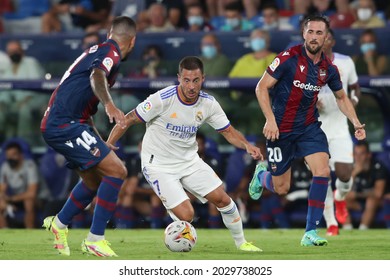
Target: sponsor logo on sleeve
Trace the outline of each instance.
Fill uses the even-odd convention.
[[[102,63],[109,72],[110,72],[113,65],[114,64],[112,59],[110,57],[106,57],[105,59],[104,57],[103,63]]]
[[[152,103],[149,101],[145,101],[141,108],[142,112],[145,113],[146,113],[151,110],[152,106]]]
[[[97,51],[98,49],[98,45],[95,45],[91,47],[90,46],[89,53],[93,53]]]
[[[270,65],[269,68],[274,72],[279,65],[280,64],[280,60],[277,56]]]

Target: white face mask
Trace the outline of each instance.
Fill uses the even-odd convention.
[[[364,21],[365,21],[369,20],[372,15],[372,10],[369,8],[359,8],[357,12],[359,20]]]

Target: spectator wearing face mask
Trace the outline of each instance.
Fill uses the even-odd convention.
[[[197,3],[195,3],[188,6],[187,7],[187,25],[184,29],[193,32],[197,32],[201,31],[206,32],[211,31],[213,28],[208,22],[205,16],[204,10],[203,9],[201,5]]]
[[[358,75],[363,75],[376,76],[385,74],[389,73],[388,60],[386,56],[378,53],[377,50],[377,38],[375,32],[371,29],[366,29],[360,36],[360,49],[361,53],[353,58],[355,63]]]
[[[247,19],[243,17],[242,12],[243,14],[243,9],[242,4],[240,1],[236,1],[228,4],[225,6],[224,17],[224,23],[220,28],[221,31],[246,31],[251,30],[254,28],[254,24]]]
[[[99,34],[98,32],[89,32],[84,35],[82,43],[82,49],[85,50],[91,47],[100,43],[100,39]]]
[[[0,95],[0,102],[5,106],[5,110],[0,113],[0,129],[0,134],[4,133],[3,135],[7,138],[17,136],[28,140],[30,145],[40,144],[40,137],[37,137],[37,132],[39,128],[39,120],[33,116],[40,116],[44,113],[46,105],[49,99],[48,95],[25,90],[10,90],[8,91],[2,91]],[[6,46],[6,51],[10,61],[10,64],[0,76],[0,80],[29,80],[42,79],[44,76],[44,71],[42,65],[33,57],[25,55],[25,53],[20,42],[16,40],[10,40]],[[1,116],[6,116],[3,119]]]
[[[220,43],[216,35],[211,33],[208,33],[202,37],[201,42],[201,59],[204,65],[204,71],[207,77],[226,77],[228,74],[232,66],[232,64],[228,57],[222,53]]]
[[[246,54],[239,58],[233,67],[229,74],[229,77],[236,78],[257,78],[261,77],[266,69],[272,62],[276,55],[276,53],[270,52],[269,47],[270,37],[268,32],[260,29],[256,29],[251,32],[250,39],[250,44],[252,52]]]
[[[378,28],[383,27],[385,26],[385,22],[379,17],[375,14],[376,12],[376,8],[375,4],[373,0],[360,0],[358,1],[357,10],[357,20],[350,26],[353,28]]]
[[[24,158],[22,148],[17,142],[10,142],[5,148],[5,153],[6,161],[1,165],[0,172],[0,229],[8,226],[6,217],[7,213],[12,216],[13,211],[19,209],[24,210],[24,224],[25,228],[35,228],[35,205],[38,188],[38,172],[36,164],[33,160]]]

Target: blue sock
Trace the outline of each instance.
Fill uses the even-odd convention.
[[[316,229],[320,222],[323,215],[325,200],[328,186],[328,182],[329,178],[327,177],[323,177],[313,176],[310,188],[308,198],[308,209],[306,225],[306,232],[311,230]]]
[[[275,193],[274,186],[272,180],[272,176],[270,172],[268,171],[263,171],[258,173],[258,178],[261,183],[261,185],[273,193]]]
[[[58,218],[63,224],[68,225],[70,224],[74,216],[81,213],[92,201],[96,194],[96,192],[88,188],[83,182],[84,181],[79,181],[73,189],[69,197],[61,210],[58,214]]]
[[[390,229],[390,199],[384,199],[383,209],[384,213],[384,219],[386,227],[386,228]]]
[[[93,234],[103,236],[107,225],[115,211],[118,195],[119,192],[123,183],[123,179],[112,177],[104,176],[97,192],[97,197],[92,224],[90,231]]]

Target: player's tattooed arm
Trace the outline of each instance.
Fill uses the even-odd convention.
[[[112,98],[109,92],[109,88],[108,83],[105,72],[102,70],[98,68],[94,68],[91,73],[90,77],[90,81],[94,94],[97,96],[100,101],[104,106],[108,103],[112,102]]]
[[[115,125],[110,134],[108,138],[107,143],[113,145],[121,138],[129,127],[135,124],[142,123],[144,122],[136,115],[134,108],[133,110],[126,114],[125,119],[125,126],[123,127],[119,125]]]
[[[98,68],[94,68],[91,73],[90,78],[90,83],[94,93],[98,98],[105,108],[106,113],[109,118],[110,124],[115,120],[116,124],[118,124],[124,127],[124,113],[116,107],[109,92],[109,88],[107,79],[104,71]]]

